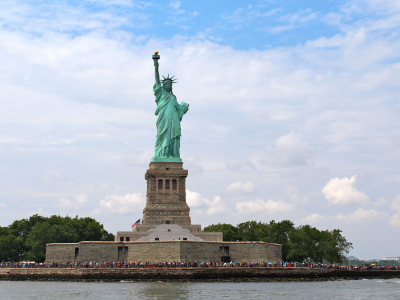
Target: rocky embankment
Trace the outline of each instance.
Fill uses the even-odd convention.
[[[381,279],[400,278],[400,270],[370,270],[354,271],[317,269],[311,268],[227,268],[125,268],[121,269],[105,268],[93,268],[89,269],[83,268],[72,269],[66,268],[8,268],[0,269],[0,280],[28,280],[51,281],[160,281],[265,281],[309,281],[342,280],[373,279],[377,278]]]

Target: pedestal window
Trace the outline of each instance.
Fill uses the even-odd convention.
[[[167,191],[168,190],[169,192],[170,186],[170,180],[168,179],[166,180],[165,181],[165,190]]]
[[[172,190],[175,191],[177,190],[177,181],[178,180],[174,179],[172,181]]]
[[[158,181],[158,190],[163,190],[163,181],[164,180],[160,179]]]

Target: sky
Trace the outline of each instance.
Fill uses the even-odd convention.
[[[160,74],[174,75],[179,81],[172,87],[178,101],[189,103],[189,111],[182,119],[181,157],[189,174],[187,181],[187,199],[193,224],[238,223],[253,220],[264,222],[290,220],[297,226],[308,224],[322,230],[339,228],[354,248],[349,254],[364,259],[400,256],[400,101],[400,0],[309,0],[199,1],[69,0],[35,1],[1,0],[0,9],[0,226],[7,226],[15,220],[28,217],[32,214],[93,217],[113,233],[130,230],[132,224],[142,216],[146,194],[145,174],[154,151],[155,135],[154,68],[151,56],[156,49],[160,54]]]

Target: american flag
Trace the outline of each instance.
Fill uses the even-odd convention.
[[[140,225],[140,219],[138,219],[133,225],[132,223],[132,228],[137,225]]]

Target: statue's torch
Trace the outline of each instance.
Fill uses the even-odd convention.
[[[157,60],[157,62],[160,58],[161,57],[157,54],[159,53],[157,49],[154,53],[154,55],[152,55],[152,59],[155,60]]]

